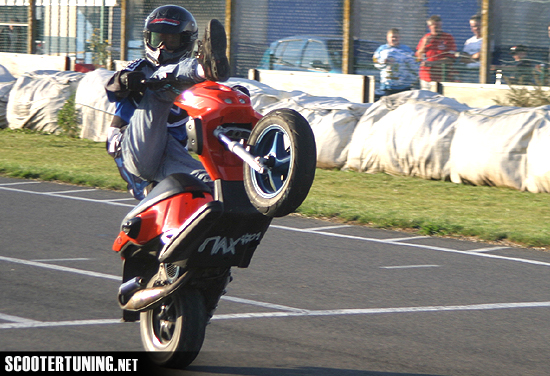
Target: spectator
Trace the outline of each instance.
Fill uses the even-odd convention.
[[[387,32],[387,44],[382,45],[374,52],[373,59],[376,68],[381,70],[380,75],[380,88],[384,95],[388,95],[404,91],[410,90],[413,84],[417,79],[418,63],[417,63],[413,52],[408,46],[400,44],[400,38],[399,29],[393,28]]]
[[[452,68],[455,58],[456,44],[454,38],[451,34],[442,31],[442,22],[440,16],[434,15],[427,20],[427,24],[430,32],[423,36],[419,42],[417,47],[416,56],[421,61],[420,68],[420,85],[421,89],[430,90],[430,82],[435,81],[440,82],[444,80],[448,81],[453,80],[453,73]]]
[[[16,18],[10,18],[10,24],[3,27],[0,31],[0,51],[13,53],[17,52],[17,46],[18,34],[15,27],[13,23],[18,22]]]
[[[480,57],[482,45],[481,26],[481,15],[475,15],[471,17],[469,22],[471,30],[474,35],[465,42],[464,45],[460,61],[465,64],[464,70],[462,76],[462,82],[479,82],[479,77]]]
[[[550,49],[549,51],[546,62],[540,63],[535,65],[535,70],[537,74],[540,78],[540,82],[536,82],[542,85],[548,85],[549,83],[550,63]],[[547,25],[548,31],[548,35],[550,39],[550,24]]]
[[[503,65],[503,74],[506,78],[509,84],[530,85],[534,84],[534,70],[535,66],[534,63],[527,58],[528,51],[526,47],[522,45],[518,45],[510,48],[510,53],[514,59],[512,63]]]
[[[537,71],[540,76],[542,85],[547,85],[549,84],[550,68],[550,48],[547,59],[547,62],[542,64],[538,64],[536,68]],[[550,39],[550,25],[549,23],[547,27],[548,29],[548,35]]]

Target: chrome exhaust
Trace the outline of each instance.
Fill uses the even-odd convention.
[[[126,304],[131,296],[137,291],[145,287],[145,283],[142,277],[136,277],[124,283],[119,287],[118,299],[121,304]]]
[[[177,290],[181,286],[191,278],[192,273],[188,270],[172,283],[154,287],[142,289],[136,288],[141,282],[136,281],[141,277],[137,277],[121,285],[119,292],[119,304],[122,309],[130,311],[142,311],[150,309],[154,305],[162,300]],[[120,291],[125,290],[126,292],[126,289],[133,292],[121,295]],[[156,280],[154,276],[152,280]]]

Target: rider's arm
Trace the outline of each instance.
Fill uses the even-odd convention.
[[[148,77],[155,69],[146,59],[139,59],[132,62],[125,68],[114,73],[105,86],[105,87],[109,101],[116,102],[132,94],[140,95],[145,89],[142,84],[142,81]]]
[[[184,59],[175,64],[169,64],[161,66],[152,74],[151,78],[162,79],[167,77],[171,77],[178,80],[182,84],[191,86],[196,83],[205,81],[204,72],[203,67],[199,63],[197,59],[191,58]]]
[[[116,72],[110,79],[105,87],[107,94],[109,100],[113,102],[127,97],[133,92],[140,92],[144,90],[142,82],[146,77],[144,73],[140,71],[134,71],[122,70]]]

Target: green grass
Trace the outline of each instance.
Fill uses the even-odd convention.
[[[300,212],[306,216],[336,218],[348,222],[354,222],[381,228],[391,228],[410,229],[425,235],[474,237],[489,241],[507,241],[533,247],[548,247],[550,243],[550,195],[515,191],[511,189],[462,185],[441,181],[431,181],[408,177],[338,171],[318,170],[313,187],[309,196],[300,208]]]
[[[113,159],[105,152],[105,144],[91,141],[54,135],[33,133],[26,131],[13,131],[4,129],[0,131],[0,173],[4,176],[52,181],[60,181],[74,184],[121,190],[125,189],[125,183],[121,179]]]
[[[503,243],[510,242],[524,246],[550,249],[550,195],[521,192],[511,189],[462,185],[440,181],[431,181],[408,177],[318,169],[310,194],[298,212],[305,216],[324,218],[390,229],[404,229],[426,235],[467,237]],[[12,177],[57,181],[109,189],[125,190],[125,186],[111,157],[106,154],[104,143],[58,136],[0,129],[0,174]]]

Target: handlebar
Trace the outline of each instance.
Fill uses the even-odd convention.
[[[150,78],[141,80],[141,84],[145,87],[152,90],[158,90],[162,89],[171,90],[177,94],[179,94],[183,91],[177,87],[184,84],[175,77],[175,76],[167,74],[165,78]]]

